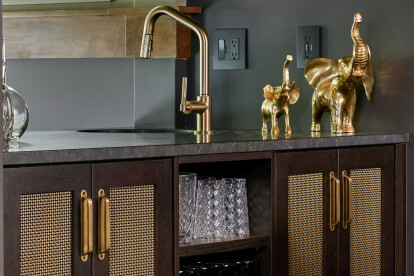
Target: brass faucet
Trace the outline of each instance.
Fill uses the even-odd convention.
[[[168,6],[158,6],[151,10],[148,14],[145,20],[144,25],[140,57],[145,58],[150,58],[151,54],[153,36],[155,21],[163,14],[167,15],[194,31],[198,36],[200,44],[200,96],[197,97],[197,101],[187,101],[187,79],[183,78],[182,89],[182,99],[180,109],[184,114],[197,113],[197,129],[196,133],[201,134],[212,134],[211,125],[211,107],[212,103],[209,94],[209,73],[208,40],[206,32],[204,28],[199,23],[173,8]]]

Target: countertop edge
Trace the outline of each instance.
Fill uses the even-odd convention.
[[[256,152],[265,151],[282,151],[312,149],[378,145],[404,143],[409,141],[409,133],[398,133],[396,134],[377,134],[354,136],[326,137],[316,138],[309,138],[286,140],[246,141],[200,144],[155,145],[143,146],[116,147],[51,150],[29,151],[13,152],[3,153],[3,162],[4,166],[12,166],[41,164],[62,163],[87,162],[94,162],[114,160],[142,159],[147,158],[163,158],[179,156],[198,155],[225,153]]]

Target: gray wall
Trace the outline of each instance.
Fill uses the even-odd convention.
[[[409,0],[397,0],[391,4],[388,0],[370,1],[359,1],[293,0],[288,2],[276,1],[226,0],[228,1],[208,0],[202,1],[203,13],[195,16],[206,28],[211,38],[215,28],[248,28],[248,70],[210,70],[211,91],[214,101],[213,122],[215,127],[259,128],[261,124],[260,106],[263,99],[263,87],[267,84],[280,85],[282,80],[282,65],[287,54],[294,54],[294,61],[290,66],[291,77],[301,89],[301,97],[296,104],[291,106],[291,125],[294,130],[306,130],[310,129],[311,113],[310,100],[313,91],[303,76],[303,69],[296,69],[296,45],[295,38],[297,26],[322,26],[322,55],[327,58],[338,59],[344,56],[352,55],[352,42],[350,33],[354,12],[358,11],[362,13],[361,35],[371,48],[376,84],[372,95],[373,99],[370,103],[363,94],[359,94],[359,103],[355,123],[357,130],[387,130],[406,131],[414,128],[414,111],[411,107],[414,99],[412,91],[414,87],[414,27],[414,3]],[[199,60],[193,59],[197,65]],[[324,129],[329,129],[326,123]]]
[[[287,54],[293,54],[296,60],[295,36],[296,26],[322,26],[322,55],[327,58],[338,59],[344,56],[352,55],[352,43],[350,32],[354,12],[358,11],[362,13],[361,36],[370,46],[376,81],[370,103],[362,93],[359,93],[354,123],[357,131],[414,131],[414,3],[410,0],[397,0],[391,2],[387,0],[367,1],[356,0],[340,1],[314,0],[268,1],[236,0],[206,0],[201,3],[204,13],[194,17],[204,25],[211,38],[214,28],[248,28],[248,69],[239,71],[211,70],[211,93],[214,102],[213,111],[213,127],[260,128],[261,124],[260,106],[263,100],[263,87],[267,84],[280,85],[282,80],[281,68]],[[290,106],[292,130],[309,130],[311,119],[311,100],[312,90],[303,77],[303,69],[297,69],[293,62],[290,67],[291,78],[299,87],[301,96],[296,104]],[[407,265],[407,275],[414,275],[414,228],[414,191],[412,187],[414,180],[413,170],[414,160],[414,144],[409,144],[409,153],[407,193],[407,240],[408,244]],[[323,128],[329,130],[329,117],[325,114]],[[197,61],[193,58],[191,68],[197,69]],[[195,73],[191,79],[197,78]]]

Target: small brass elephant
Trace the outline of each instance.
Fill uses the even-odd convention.
[[[272,133],[279,133],[278,120],[282,115],[285,115],[285,133],[291,133],[291,128],[289,122],[289,110],[288,103],[293,104],[297,101],[300,95],[299,92],[299,88],[295,86],[294,82],[290,86],[289,71],[288,67],[290,62],[294,58],[290,55],[287,55],[286,60],[284,64],[283,71],[283,82],[281,86],[275,87],[268,84],[264,89],[264,95],[265,99],[263,103],[261,108],[261,112],[263,117],[263,123],[262,132],[268,132],[267,124],[270,117],[272,120]]]
[[[374,82],[373,71],[370,62],[371,56],[369,46],[364,43],[359,33],[359,26],[362,19],[361,14],[357,12],[354,16],[354,22],[351,29],[351,36],[354,42],[353,51],[353,57],[349,56],[338,60],[332,60],[324,58],[315,58],[310,60],[305,69],[305,76],[310,85],[315,89],[312,99],[312,122],[311,131],[316,132],[321,131],[321,118],[324,112],[330,112],[331,116],[331,133],[354,133],[355,131],[352,123],[353,119],[356,102],[356,96],[355,85],[361,81],[365,89],[366,95],[369,101]]]

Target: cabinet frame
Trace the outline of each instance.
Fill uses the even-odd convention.
[[[81,262],[80,249],[80,196],[82,190],[86,190],[89,198],[91,195],[91,167],[87,164],[77,164],[75,165],[61,165],[39,166],[7,168],[3,169],[4,185],[4,221],[6,228],[4,232],[4,237],[5,263],[5,272],[9,275],[20,275],[20,196],[26,194],[48,193],[59,192],[72,192],[73,196],[72,233],[73,233],[72,242],[73,249],[72,262],[72,270],[74,275],[91,275],[91,254],[86,262]]]
[[[352,170],[370,168],[381,168],[382,173],[381,180],[381,275],[391,275],[395,274],[394,258],[395,246],[395,225],[394,221],[395,217],[395,176],[394,172],[395,166],[395,147],[391,145],[389,146],[383,146],[356,148],[347,148],[338,150],[339,170],[338,174],[345,170],[349,171]],[[339,259],[339,275],[349,275],[350,261],[350,228],[344,229],[340,226],[339,231],[340,252]]]
[[[274,268],[271,275],[289,275],[288,242],[288,179],[289,175],[295,175],[319,172],[323,173],[323,226],[323,275],[336,275],[337,271],[336,263],[337,257],[337,232],[329,230],[328,226],[329,218],[329,175],[332,170],[337,177],[337,159],[336,150],[323,150],[274,153],[275,167],[272,171],[275,175],[275,183],[273,183],[273,189],[272,194],[275,195],[272,204],[272,208],[274,213],[272,223],[275,230],[272,240],[272,250],[274,253],[272,257]],[[318,156],[317,161],[314,156]]]
[[[94,202],[94,229],[97,229],[97,218],[98,190],[103,189],[111,202],[109,190],[115,187],[123,187],[145,185],[155,185],[155,200],[154,204],[155,210],[155,275],[169,275],[173,270],[173,228],[172,187],[171,183],[172,177],[172,164],[171,160],[136,161],[95,164],[92,165],[92,190]],[[109,251],[103,260],[99,260],[98,254],[93,254],[93,276],[109,275],[109,260],[111,251]],[[97,234],[94,238],[94,253],[97,253]]]

